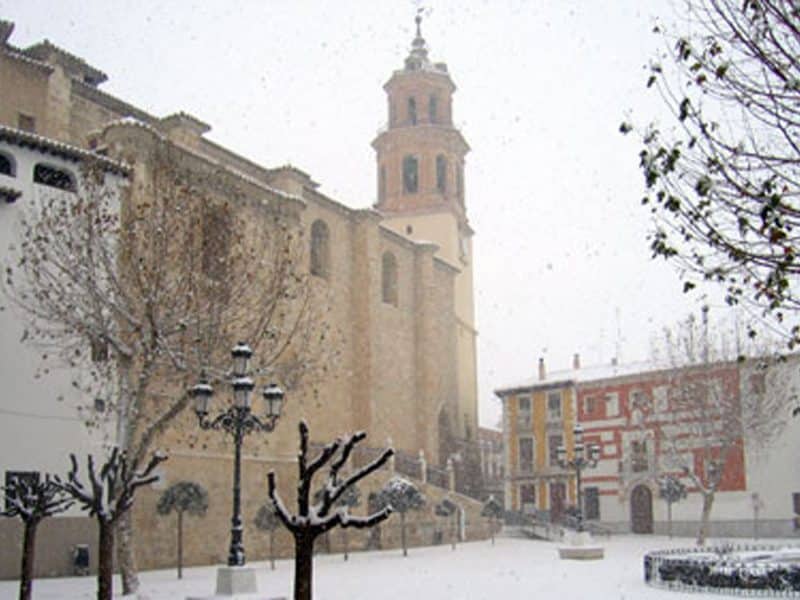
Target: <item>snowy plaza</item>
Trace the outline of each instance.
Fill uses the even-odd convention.
[[[615,536],[599,540],[605,548],[605,559],[596,561],[566,561],[557,559],[557,543],[515,538],[498,538],[494,547],[489,541],[460,544],[454,552],[449,545],[413,548],[404,559],[400,550],[354,553],[346,563],[341,554],[319,555],[315,558],[314,598],[324,600],[429,600],[438,599],[461,600],[527,600],[531,598],[551,598],[557,592],[559,600],[610,599],[665,599],[677,600],[687,594],[645,586],[642,574],[642,557],[646,551],[676,547],[692,547],[693,540],[685,538],[670,539],[657,536]],[[183,581],[177,580],[175,570],[143,572],[140,597],[155,600],[181,599],[193,595],[208,595],[213,592],[216,567],[185,568]],[[36,579],[32,598],[39,600],[75,600],[94,597],[96,582],[94,577],[55,579]],[[277,561],[275,571],[271,571],[267,563],[252,563],[259,571],[258,582],[262,598],[291,598],[292,560]],[[10,600],[18,595],[17,581],[2,581],[0,585],[0,600]],[[692,594],[692,598],[725,598],[717,594]]]

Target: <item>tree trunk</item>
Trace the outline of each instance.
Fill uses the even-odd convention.
[[[347,529],[343,529],[342,532],[343,536],[344,556],[344,560],[347,561],[349,557],[348,554],[349,546],[348,541],[348,534]]]
[[[295,570],[294,593],[294,600],[311,600],[312,596],[313,562],[314,538],[309,534],[300,532],[295,534]]]
[[[451,520],[451,546],[452,550],[456,550],[456,534],[457,536],[456,518],[455,513]]]
[[[668,501],[667,502],[668,525],[668,536],[671,540],[672,536],[672,502]]]
[[[178,537],[177,542],[177,571],[178,579],[182,579],[183,551],[183,537],[182,533],[183,523],[183,511],[178,509],[177,514]]]
[[[112,600],[113,582],[113,570],[114,542],[115,526],[113,524],[98,518],[99,532],[98,564],[97,587],[97,600]]]
[[[490,530],[491,542],[494,547],[495,544],[495,526],[494,519],[490,517],[489,522]]]
[[[32,592],[33,571],[35,554],[35,536],[38,523],[33,521],[26,521],[24,525],[24,534],[23,549],[21,561],[21,569],[19,595],[19,600],[30,600]]]
[[[269,534],[270,540],[270,555],[269,553],[271,568],[273,570],[275,570],[275,563],[274,540],[274,529],[272,529]]]
[[[401,543],[403,551],[403,557],[407,557],[408,554],[407,549],[406,534],[405,517],[405,513],[401,512],[400,514],[401,520]]]
[[[710,525],[710,516],[714,500],[714,493],[703,493],[703,499],[701,519],[696,542],[698,546],[703,546],[705,543],[708,537]]]
[[[122,583],[122,595],[133,594],[139,590],[139,582],[135,559],[135,552],[133,536],[133,527],[130,509],[121,514],[117,522],[117,557]]]

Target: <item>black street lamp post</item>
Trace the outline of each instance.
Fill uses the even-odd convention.
[[[255,387],[253,380],[247,375],[247,364],[253,353],[250,347],[241,341],[231,351],[233,362],[232,386],[234,403],[214,418],[209,417],[209,405],[214,392],[213,387],[204,379],[190,389],[190,394],[194,401],[195,411],[201,428],[205,430],[220,430],[232,435],[235,447],[233,483],[233,511],[228,565],[232,567],[245,565],[245,555],[243,543],[243,526],[241,512],[241,448],[245,435],[256,432],[272,432],[280,415],[285,394],[274,382],[265,388],[262,393],[266,406],[265,415],[260,418],[252,413],[250,403],[250,395]]]
[[[600,449],[596,444],[590,444],[586,446],[583,441],[583,427],[578,423],[573,427],[574,443],[572,459],[567,459],[567,455],[566,448],[561,444],[557,449],[557,456],[559,465],[563,468],[575,470],[576,474],[577,507],[578,515],[577,532],[584,532],[584,510],[582,496],[582,486],[581,473],[583,469],[596,467],[599,459]]]

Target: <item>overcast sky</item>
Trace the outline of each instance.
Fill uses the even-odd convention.
[[[636,138],[617,133],[623,118],[645,123],[664,112],[653,92],[645,89],[646,64],[663,45],[651,32],[654,16],[673,17],[670,1],[615,0],[607,3],[590,0],[427,2],[423,33],[434,61],[445,61],[458,88],[454,100],[454,117],[472,149],[466,160],[466,201],[473,230],[481,422],[496,426],[500,408],[491,391],[533,375],[538,357],[544,356],[550,370],[569,367],[573,353],[580,352],[584,364],[604,363],[616,355],[625,362],[648,358],[650,337],[692,310],[672,267],[650,260],[646,238],[650,217],[638,203],[643,191]],[[323,192],[352,207],[367,207],[375,202],[375,158],[370,143],[387,117],[383,84],[403,62],[413,37],[416,3],[359,0],[209,1],[0,0],[0,17],[17,23],[12,42],[23,47],[47,38],[110,75],[102,88],[160,117],[183,109],[213,126],[208,137],[264,165],[292,164],[311,174]]]

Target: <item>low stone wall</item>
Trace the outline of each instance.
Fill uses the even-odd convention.
[[[38,527],[36,536],[34,577],[64,576],[73,574],[72,550],[75,545],[85,545],[89,546],[90,564],[90,572],[96,573],[97,563],[97,527],[94,519],[86,517],[68,517],[60,516],[43,520]],[[20,574],[21,553],[23,534],[23,524],[19,518],[0,517],[0,579],[18,579]]]
[[[793,519],[761,519],[755,529],[752,519],[732,520],[712,520],[710,524],[710,538],[785,538],[800,537],[800,530],[795,530]],[[674,520],[672,524],[672,536],[677,537],[696,537],[699,523],[693,520]],[[601,526],[617,534],[631,533],[631,523],[626,521],[615,522],[609,521],[596,521]],[[670,525],[665,521],[656,521],[653,525],[653,533],[657,535],[668,535]]]

